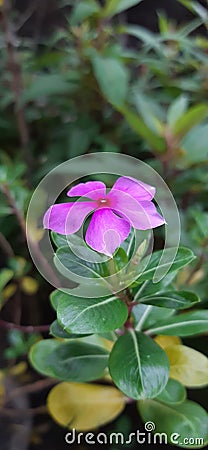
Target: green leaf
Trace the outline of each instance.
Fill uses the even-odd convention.
[[[95,77],[96,77],[98,84],[104,96],[111,103],[115,106],[118,107],[122,106],[126,98],[128,90],[128,71],[126,67],[122,63],[122,62],[112,57],[102,56],[98,54],[93,54],[91,60]]]
[[[58,302],[59,300],[62,296],[62,291],[56,290],[54,291],[50,294],[50,301],[51,305],[56,312],[58,307]]]
[[[208,428],[208,419],[206,411],[199,405],[191,401],[186,401],[178,405],[163,404],[154,400],[140,400],[138,403],[139,412],[142,418],[146,422],[154,422],[156,432],[159,433],[167,434],[168,441],[172,444],[186,448],[198,448],[206,445],[208,438],[207,432]],[[198,444],[185,443],[189,437],[194,439],[198,438]]]
[[[95,380],[103,375],[103,372],[107,365],[108,359],[108,352],[101,347],[83,342],[75,342],[72,341],[59,344],[59,346],[47,356],[48,363],[53,373],[54,377],[64,381],[76,381],[78,382]]]
[[[157,307],[158,306],[147,305],[140,303],[139,304],[133,307],[133,311],[132,311],[134,319],[135,325],[134,325],[136,330],[141,331],[139,330],[147,329],[161,322],[161,317],[165,320],[170,317],[175,313],[175,310],[173,309]]]
[[[0,216],[1,217],[13,214],[13,212],[12,208],[11,208],[7,206],[1,205]]]
[[[53,242],[56,246],[57,247],[63,247],[68,245],[68,242],[69,236],[65,235],[63,235],[56,233],[53,231],[52,230],[50,234]]]
[[[136,88],[134,93],[133,91],[133,100],[136,107],[139,113],[143,119],[148,128],[152,130],[156,135],[160,135],[161,134],[161,130],[163,130],[163,121],[162,123],[163,116],[163,112],[158,104],[146,95],[145,95],[138,91]]]
[[[130,233],[127,238],[128,239],[125,239],[121,245],[121,249],[122,247],[125,251],[128,258],[131,259],[131,258],[133,254],[135,249],[136,237],[135,231],[132,227],[132,229]]]
[[[208,108],[206,104],[199,104],[190,108],[183,116],[183,117],[179,118],[176,122],[173,130],[176,135],[180,135],[182,137],[192,128],[196,125],[204,120],[208,115]]]
[[[188,308],[199,301],[199,297],[194,293],[187,291],[166,291],[168,292],[161,293],[156,295],[143,297],[142,295],[139,301],[146,304],[158,306],[167,308],[180,309]]]
[[[151,280],[147,280],[133,288],[134,299],[136,300],[141,298],[142,297],[152,296],[153,295],[165,292],[168,290],[172,289],[172,282],[176,276],[177,272],[178,271],[175,271],[168,273],[162,280],[154,284]]]
[[[182,148],[181,156],[178,161],[178,165],[183,168],[189,166],[193,164],[198,164],[204,161],[208,161],[207,137],[208,133],[208,124],[201,124],[191,129],[186,135],[183,139],[180,144],[181,150]]]
[[[161,334],[173,336],[173,335],[180,336],[189,336],[202,333],[207,331],[208,327],[208,310],[202,310],[198,311],[190,312],[181,314],[172,318],[167,319],[165,322],[161,321],[157,327],[151,328],[145,333],[149,334]]]
[[[172,128],[173,128],[176,122],[183,116],[187,109],[188,103],[188,97],[184,95],[180,95],[180,96],[176,98],[172,104],[170,106],[167,113],[167,124]]]
[[[13,277],[14,275],[14,271],[6,268],[0,271],[0,311],[7,300],[9,297],[8,298],[5,294],[4,288],[7,284]],[[8,289],[12,288],[11,289],[12,296],[15,291],[16,291],[16,287],[14,284],[10,283],[6,289],[7,289],[7,295],[8,293]],[[14,288],[14,292],[13,290]]]
[[[164,389],[155,399],[163,403],[170,404],[179,404],[185,401],[186,397],[186,390],[182,384],[178,381],[170,378],[167,384]]]
[[[112,296],[107,298],[99,299],[83,298],[75,297],[63,293],[58,303],[57,316],[60,325],[69,332],[84,334],[82,333],[106,333],[122,326],[128,318],[128,309],[122,300],[119,299]]]
[[[198,1],[186,0],[177,0],[188,9],[193,12],[195,12],[205,23],[208,19],[208,13],[206,7],[203,7]]]
[[[12,278],[14,274],[14,272],[12,270],[8,269],[5,268],[0,271],[0,290],[1,292],[6,285]]]
[[[27,89],[23,95],[22,100],[24,102],[26,102],[44,98],[50,96],[64,94],[71,92],[71,83],[67,82],[64,76],[60,74],[39,74],[41,75],[36,75],[31,84]]]
[[[208,237],[208,212],[203,212],[195,210],[193,210],[192,215],[196,222],[200,231],[205,239]]]
[[[79,1],[79,2],[74,8],[71,15],[70,20],[70,24],[73,26],[78,24],[78,23],[82,22],[90,17],[95,14],[99,12],[100,9],[99,6],[95,0],[91,0],[85,1],[87,0],[83,1]]]
[[[44,339],[34,344],[31,348],[29,354],[29,359],[31,364],[36,370],[37,371],[42,374],[51,377],[53,377],[53,371],[50,366],[48,362],[48,355],[54,350],[60,346],[60,341],[59,341],[55,339]]]
[[[107,365],[108,359],[108,352],[101,347],[95,345],[74,341],[66,342],[62,342],[52,339],[49,339],[40,341],[33,346],[30,352],[30,362],[37,371],[43,374],[65,381],[90,381],[102,376],[103,372]]]
[[[137,280],[139,283],[147,280],[151,280],[155,273],[156,269],[169,267],[170,263],[170,255],[172,255],[172,248],[167,249],[158,251],[153,253],[146,267],[145,268],[146,261],[145,257],[138,267],[138,273],[141,272],[141,274]],[[195,259],[193,252],[189,249],[184,247],[180,247],[170,268],[168,272],[169,273],[180,269]],[[163,263],[161,266],[160,261],[163,255]],[[142,271],[142,267],[145,267],[143,273]],[[149,258],[147,256],[147,261]]]
[[[56,319],[51,325],[50,328],[50,334],[55,337],[65,339],[72,339],[84,337],[89,335],[87,334],[79,334],[69,333],[64,330],[60,325]]]
[[[84,278],[101,278],[105,277],[109,275],[109,268],[107,263],[97,263],[99,262],[92,263],[87,260],[82,259],[72,252],[70,248],[66,246],[66,247],[59,247],[54,258],[54,262],[58,270],[65,275],[66,274],[62,272],[64,268],[68,269],[72,274],[77,275]],[[99,260],[99,255],[98,258]]]
[[[115,269],[115,273],[119,272],[120,271],[125,268],[128,263],[129,260],[127,255],[125,251],[121,246],[116,252],[116,253],[113,258]]]
[[[107,17],[111,17],[124,11],[140,3],[144,0],[108,0],[105,7],[104,12],[104,16]]]
[[[151,145],[152,149],[156,149],[159,152],[164,152],[166,147],[165,141],[164,138],[158,136],[148,127],[140,116],[129,109],[125,106],[123,106],[119,108],[120,113],[122,113],[132,129],[140,136],[141,136],[148,141],[147,142]]]
[[[105,262],[107,258],[106,255],[100,254],[96,252],[87,246],[83,238],[82,238],[75,234],[71,235],[61,235],[54,232],[51,232],[51,236],[54,243],[58,248],[61,247],[67,247],[77,256],[82,259],[86,259],[87,261],[94,262],[99,262],[97,263]]]
[[[169,370],[169,364],[165,352],[151,339],[142,333],[129,330],[129,332],[120,337],[115,344],[111,352],[109,360],[109,369],[113,380],[119,389],[131,398],[137,399],[154,397],[160,393],[164,388],[168,380]]]
[[[152,48],[161,52],[161,45],[156,34],[153,33],[145,28],[141,26],[135,25],[128,25],[126,26],[121,26],[118,31],[122,33],[128,34],[144,42],[145,46]]]

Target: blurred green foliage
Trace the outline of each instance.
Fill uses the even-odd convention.
[[[120,22],[117,15],[140,1],[106,0],[101,7],[97,0],[76,1],[66,27],[57,28],[50,37],[35,48],[32,40],[19,36],[14,29],[18,13],[2,6],[3,29],[1,33],[0,84],[0,205],[0,241],[3,270],[0,275],[0,301],[2,306],[15,295],[16,290],[4,292],[11,280],[18,285],[17,292],[27,272],[37,277],[35,270],[28,266],[29,257],[25,243],[25,215],[32,191],[43,176],[60,163],[70,158],[93,152],[119,152],[136,157],[147,162],[160,173],[172,191],[180,211],[182,226],[182,244],[190,247],[199,258],[179,274],[177,282],[180,289],[190,286],[201,298],[204,308],[207,304],[208,246],[208,149],[207,145],[208,125],[208,40],[197,32],[199,26],[208,27],[208,15],[206,10],[196,2],[189,0],[179,1],[196,14],[193,21],[179,26],[158,12],[159,33],[154,33],[140,26]],[[34,340],[25,340],[23,334],[14,332],[10,337],[10,345],[6,357],[15,358],[27,351]],[[24,260],[24,270],[18,275],[19,254]]]

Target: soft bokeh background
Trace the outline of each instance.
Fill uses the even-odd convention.
[[[201,296],[203,309],[207,306],[208,242],[208,150],[207,146],[208,126],[208,78],[207,1],[148,0],[123,2],[134,6],[114,14],[103,8],[108,3],[91,1],[41,0],[8,1],[1,2],[0,11],[1,30],[0,39],[0,221],[0,251],[1,367],[8,371],[7,390],[39,379],[27,365],[27,351],[45,330],[44,326],[52,321],[54,315],[47,298],[52,288],[40,276],[31,261],[25,241],[25,216],[32,192],[43,176],[60,163],[70,158],[93,152],[115,152],[133,156],[147,162],[160,173],[172,191],[180,211],[182,227],[182,244],[190,247],[198,257],[198,261],[182,271],[177,281],[180,288],[189,287]],[[64,441],[64,431],[50,420],[45,410],[23,415],[19,422],[25,425],[21,432],[16,413],[2,416],[2,449],[66,448]],[[134,430],[139,427],[135,406],[130,405],[118,420],[106,427],[106,431]],[[21,396],[13,405],[14,409],[41,408],[48,390],[47,386],[43,390]],[[194,348],[206,353],[207,341],[205,337],[183,340]],[[199,390],[190,392],[191,398],[206,406],[205,392]],[[31,331],[20,327],[29,325],[40,327]]]

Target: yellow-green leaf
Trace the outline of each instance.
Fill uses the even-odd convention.
[[[73,428],[84,431],[94,429],[111,421],[121,413],[125,406],[125,396],[120,391],[113,387],[95,384],[79,383],[71,383],[63,382],[54,387],[50,392],[47,399],[47,403],[49,412],[55,421],[61,425],[66,427]]]
[[[169,336],[163,335],[159,335],[155,337],[154,341],[164,349],[168,346],[173,345],[178,345],[182,344],[182,342],[180,338],[176,336]]]
[[[165,351],[168,357],[170,364],[170,377],[177,380],[183,384],[188,387],[192,387],[203,386],[208,384],[208,358],[201,353],[193,349],[186,346],[180,345],[173,345],[165,347]]]

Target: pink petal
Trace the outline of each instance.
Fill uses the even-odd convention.
[[[117,217],[111,210],[107,208],[96,210],[93,215],[89,226],[86,233],[86,240],[87,244],[95,250],[106,255],[111,256],[114,252],[128,236],[131,228],[129,222],[122,218]]]
[[[76,186],[72,187],[67,193],[67,195],[71,197],[76,196],[81,196],[88,197],[95,200],[98,198],[106,195],[106,187],[104,183],[98,181],[95,181],[91,182],[81,183]]]
[[[139,201],[151,200],[154,197],[156,190],[154,187],[149,185],[130,177],[119,177],[113,186],[110,192],[111,193],[115,188],[115,190],[119,190],[128,194],[132,197]]]
[[[74,202],[72,203],[65,203],[52,205],[46,212],[44,216],[43,221],[44,228],[50,229],[58,233],[65,235],[72,234],[78,231],[87,215],[96,207],[93,202]]]
[[[126,219],[130,221],[132,227],[137,229],[144,230],[154,228],[159,226],[165,223],[164,219],[157,211],[155,206],[153,202],[149,201],[138,201],[123,192],[119,191],[115,192],[109,194],[113,204],[112,209]]]

